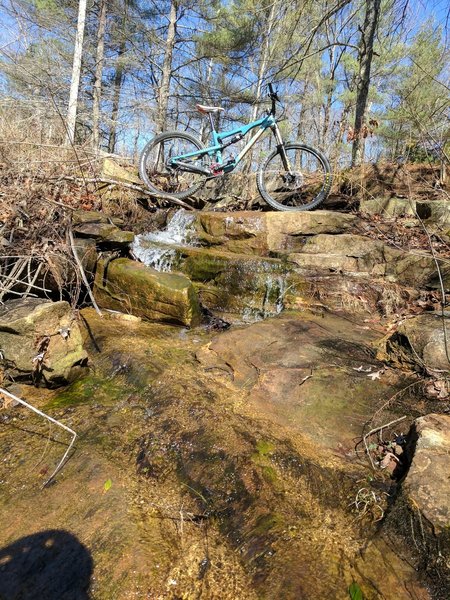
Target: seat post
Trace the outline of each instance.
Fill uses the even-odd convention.
[[[212,113],[210,112],[209,111],[208,115],[210,122],[212,131],[215,132],[214,121],[213,123]]]

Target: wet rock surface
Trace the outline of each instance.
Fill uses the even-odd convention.
[[[275,279],[260,274],[277,271],[280,304],[288,308],[313,305],[318,301],[334,310],[346,310],[387,315],[400,311],[411,298],[418,297],[423,289],[435,289],[441,287],[434,260],[431,255],[400,250],[377,240],[356,233],[358,218],[354,215],[319,210],[308,213],[253,212],[247,211],[230,213],[210,212],[186,213],[180,211],[173,216],[165,231],[137,236],[133,246],[134,255],[148,265],[163,271],[181,271],[196,282],[206,306],[210,309],[243,313],[242,304],[249,304],[248,292],[263,299]],[[258,306],[253,306],[255,317],[264,312],[260,300]],[[448,278],[448,268],[444,264],[441,268],[445,286]],[[237,296],[229,289],[234,287],[242,297],[241,305],[235,302]],[[219,275],[220,287],[215,281]]]
[[[26,381],[54,386],[66,384],[82,374],[87,360],[87,354],[83,347],[80,328],[68,302],[53,302],[29,298],[9,301],[0,308],[0,342],[1,356],[0,361],[7,379]]]
[[[62,438],[41,454],[47,437],[46,426],[34,421],[21,409],[9,409],[16,427],[1,427],[0,438],[5,460],[0,464],[2,544],[10,548],[18,539],[51,529],[65,529],[91,553],[94,567],[90,593],[95,600],[115,598],[215,598],[251,600],[261,597],[295,599],[324,598],[347,599],[349,586],[356,581],[368,600],[431,599],[415,572],[376,533],[376,524],[357,519],[350,506],[367,475],[366,466],[349,454],[354,418],[361,422],[377,408],[377,395],[396,387],[395,379],[367,376],[380,366],[364,339],[376,334],[338,318],[293,313],[245,328],[215,335],[200,329],[192,331],[120,318],[98,317],[91,309],[82,311],[84,339],[94,365],[91,374],[65,390],[27,398],[78,431],[78,447],[53,486],[38,492],[35,486],[61,454]],[[328,369],[341,374],[340,386],[349,393],[339,396],[332,378],[327,382]],[[378,392],[360,402],[359,378]],[[34,434],[25,435],[17,445],[17,430],[34,429]],[[345,415],[337,426],[337,413],[343,402]],[[328,394],[330,401],[324,408],[317,396]],[[309,386],[316,378],[320,385],[315,395]],[[350,404],[357,411],[350,416]],[[40,457],[39,466],[29,473]]]
[[[296,313],[283,313],[279,317],[251,325],[244,330],[234,329],[219,336],[197,354],[197,358],[209,368],[229,374],[235,385],[242,389],[246,396],[245,408],[269,417],[280,425],[302,433],[313,444],[353,455],[354,441],[380,397],[388,397],[408,383],[408,377],[386,371],[383,364],[377,360],[369,341],[375,337],[367,326],[336,316],[305,313],[300,319]]]

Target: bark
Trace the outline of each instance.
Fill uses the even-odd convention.
[[[67,119],[67,131],[66,144],[74,144],[79,86],[81,72],[82,52],[86,15],[86,0],[79,0],[79,6],[77,28],[75,42],[73,62]]]
[[[156,121],[156,133],[160,133],[166,129],[167,115],[172,69],[173,49],[174,51],[176,33],[177,11],[178,6],[176,1],[172,0],[169,15],[169,23],[165,46],[165,51],[158,97],[158,107]]]
[[[263,80],[267,69],[270,53],[270,37],[275,21],[275,8],[276,2],[273,2],[268,13],[267,26],[264,32],[261,47],[262,45],[262,52],[259,64],[255,103],[252,110],[252,121],[256,120],[258,113],[259,107],[258,105],[261,98]]]
[[[92,144],[94,151],[98,150],[100,137],[99,133],[100,113],[101,92],[104,55],[104,43],[106,23],[107,7],[107,0],[100,0],[98,25],[95,73],[93,89],[93,115],[92,138]]]
[[[121,91],[125,75],[125,69],[122,58],[126,51],[126,28],[128,8],[128,1],[125,1],[124,6],[124,12],[122,20],[121,34],[122,36],[119,45],[115,71],[113,82],[113,95],[111,115],[111,121],[108,144],[108,150],[110,153],[114,153],[117,140],[117,121],[119,112]]]
[[[367,103],[370,81],[370,75],[373,56],[373,45],[375,33],[379,22],[381,0],[366,0],[366,10],[364,23],[361,31],[361,35],[358,60],[359,64],[359,71],[357,79],[356,102],[355,122],[354,126],[355,138],[353,142],[352,153],[352,166],[357,166],[362,163],[364,156],[364,149],[365,141],[361,134],[367,107]]]
[[[209,84],[211,79],[213,67],[213,59],[211,58],[208,65],[207,73],[204,85],[204,95],[208,94],[209,88]],[[202,115],[201,125],[200,127],[199,138],[203,143],[207,143],[207,139],[208,135],[206,128],[207,119]]]
[[[257,81],[255,103],[252,109],[251,121],[255,121],[257,119],[259,108],[259,103],[261,99],[263,82],[266,71],[268,66],[270,54],[270,37],[275,24],[275,12],[276,2],[274,1],[271,5],[267,15],[267,27],[265,28],[261,42],[261,55],[258,67]],[[248,154],[246,160],[246,166],[243,172],[250,172],[252,166],[253,154],[253,149]]]

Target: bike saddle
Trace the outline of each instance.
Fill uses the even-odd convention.
[[[205,105],[197,104],[196,107],[198,111],[205,114],[210,113],[217,113],[225,110],[224,108],[220,107],[207,106]]]

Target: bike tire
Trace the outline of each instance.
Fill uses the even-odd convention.
[[[269,206],[280,211],[308,211],[313,209],[320,205],[328,196],[330,192],[332,183],[332,177],[331,168],[327,159],[321,152],[304,144],[293,143],[284,145],[286,153],[296,152],[300,152],[311,160],[320,167],[319,176],[314,172],[314,179],[320,178],[319,186],[319,190],[316,184],[309,194],[307,190],[298,188],[297,196],[297,200],[293,200],[292,197],[295,191],[291,192],[289,201],[292,204],[280,202],[283,198],[282,193],[276,198],[274,190],[268,190],[268,173],[274,173],[273,177],[286,177],[286,171],[282,166],[282,156],[279,147],[264,160],[259,169],[257,175],[257,187],[262,197]],[[285,195],[290,192],[284,192]]]
[[[152,153],[156,151],[157,156],[159,156],[159,152],[158,148],[164,148],[164,144],[171,141],[181,141],[192,144],[196,149],[200,150],[204,149],[204,145],[195,137],[187,133],[173,131],[175,132],[163,132],[155,137],[147,143],[140,155],[139,162],[139,173],[141,178],[149,189],[156,194],[169,195],[181,199],[185,199],[197,192],[205,183],[206,177],[198,175],[199,180],[191,185],[187,182],[187,188],[181,191],[176,189],[170,189],[177,186],[163,185],[162,184],[158,188],[156,173],[162,180],[174,177],[174,173],[166,169],[166,172],[158,171]],[[209,157],[205,154],[205,160],[208,161]],[[166,167],[165,163],[161,166]],[[185,179],[186,174],[183,172]],[[194,174],[191,175],[193,180]],[[192,149],[188,151],[196,151]]]

